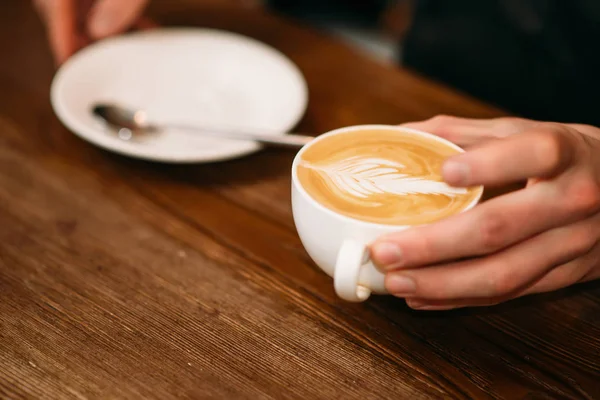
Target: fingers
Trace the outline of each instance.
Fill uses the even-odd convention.
[[[576,224],[548,231],[522,243],[489,257],[419,269],[396,271],[386,275],[386,286],[389,292],[399,297],[440,301],[448,301],[464,299],[505,299],[510,298],[538,281],[556,266],[571,262],[591,252],[597,244],[597,225],[587,220]]]
[[[543,293],[553,292],[573,285],[579,283],[586,282],[600,278],[600,247],[597,243],[592,250],[583,256],[577,259],[553,269],[547,274],[537,281],[518,295],[522,296]]]
[[[573,161],[577,143],[573,131],[569,128],[559,125],[547,124],[538,126],[521,134],[508,137],[504,139],[484,144],[452,158],[445,163],[442,173],[445,181],[450,185],[463,187],[481,185],[499,185],[517,182],[531,178],[550,178],[565,170]]]
[[[101,39],[127,30],[136,23],[147,5],[147,0],[130,0],[126,1],[120,0],[98,0],[91,11],[87,28],[90,36],[94,39]]]
[[[85,46],[95,39],[100,39],[124,31],[133,26],[139,29],[150,29],[157,25],[147,19],[139,18],[148,0],[99,0],[95,2],[89,14],[88,26],[82,28],[89,31],[91,37],[87,37],[81,30],[85,20],[88,16],[87,11],[92,2],[81,0],[35,0],[34,4],[44,19],[48,33],[50,46],[56,63],[59,65],[63,63],[80,48]]]
[[[58,65],[63,63],[78,49],[78,38],[76,30],[76,12],[74,0],[55,0],[53,1],[38,1],[36,4],[41,12],[45,21],[51,50],[53,54],[55,61]]]
[[[593,250],[582,257],[555,268],[521,292],[518,292],[508,298],[482,298],[442,300],[435,300],[419,298],[410,298],[406,300],[408,306],[416,310],[431,311],[442,311],[468,307],[479,307],[496,305],[504,301],[533,294],[547,293],[559,290],[576,284],[595,280],[600,278],[600,246],[596,245]]]
[[[412,268],[440,263],[492,253],[544,231],[569,222],[573,217],[570,208],[564,207],[564,195],[554,192],[553,186],[545,184],[539,185],[490,200],[467,212],[453,216],[434,224],[409,229],[380,237],[371,247],[372,258],[382,271]]]
[[[470,119],[440,115],[425,121],[403,124],[402,126],[431,133],[451,141],[460,146],[468,147],[487,140],[495,138],[501,138],[513,135],[535,126],[538,122],[523,119],[515,118],[477,119]]]

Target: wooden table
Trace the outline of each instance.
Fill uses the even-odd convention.
[[[49,85],[54,71],[41,26],[26,0],[2,0],[0,8],[0,398],[40,398],[351,399],[486,398],[523,399],[600,398],[600,288],[596,283],[547,296],[533,297],[492,308],[443,313],[411,312],[402,301],[387,296],[356,305],[340,301],[333,293],[331,280],[309,261],[294,230],[290,209],[290,151],[267,151],[239,160],[217,165],[175,167],[135,161],[100,150],[74,136],[56,120],[49,103]],[[163,23],[209,26],[233,30],[262,40],[285,52],[303,70],[310,87],[310,107],[299,128],[320,133],[341,126],[364,123],[398,123],[444,113],[483,117],[500,112],[404,71],[376,63],[326,35],[272,15],[205,9],[182,0],[158,3],[151,12]]]

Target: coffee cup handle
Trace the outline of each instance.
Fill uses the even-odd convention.
[[[369,262],[370,256],[368,246],[355,240],[345,240],[342,245],[338,253],[334,274],[334,287],[337,295],[344,300],[351,302],[362,302],[368,299],[371,294],[371,290],[365,286],[359,285],[359,278],[362,267]]]

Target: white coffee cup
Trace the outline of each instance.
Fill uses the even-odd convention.
[[[337,213],[322,205],[312,198],[302,186],[298,178],[297,169],[304,152],[314,144],[331,136],[357,130],[397,130],[399,134],[408,132],[441,142],[461,152],[465,151],[449,141],[428,133],[396,126],[376,125],[364,125],[338,129],[321,135],[298,152],[292,166],[292,205],[294,221],[300,238],[308,254],[322,270],[334,279],[334,287],[338,297],[351,302],[361,302],[367,300],[371,294],[387,294],[384,276],[370,261],[369,245],[382,235],[410,228],[410,226],[377,224],[351,218]],[[464,208],[463,212],[472,208],[480,201],[483,191],[480,191],[479,195]]]

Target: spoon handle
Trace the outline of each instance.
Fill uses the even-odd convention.
[[[315,137],[299,134],[267,135],[247,132],[224,130],[218,130],[211,128],[204,128],[182,125],[169,124],[168,127],[187,132],[194,136],[207,136],[224,139],[235,139],[258,142],[258,143],[272,146],[283,147],[300,148],[312,141]],[[160,130],[159,126],[155,125],[150,128],[156,130]]]

